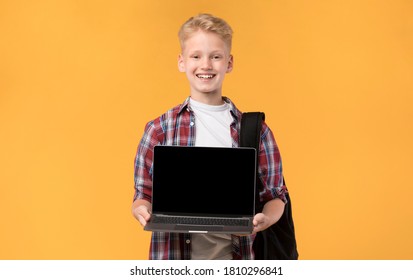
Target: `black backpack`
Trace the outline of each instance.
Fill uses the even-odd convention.
[[[286,196],[287,202],[283,214],[279,220],[279,221],[265,230],[257,233],[256,237],[253,244],[253,248],[255,255],[255,259],[260,260],[271,260],[275,259],[280,260],[298,260],[298,253],[295,235],[294,223],[292,216],[292,208],[291,199],[287,191]],[[265,118],[265,114],[262,112],[247,112],[242,114],[240,137],[240,146],[257,148],[257,158],[259,149],[262,124]],[[257,177],[256,206],[255,204],[256,213],[262,212],[263,205],[261,205],[259,198],[259,190],[263,188],[261,180]]]

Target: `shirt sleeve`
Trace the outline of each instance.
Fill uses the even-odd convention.
[[[153,121],[146,124],[143,136],[142,137],[138,146],[137,151],[135,158],[134,170],[134,175],[135,189],[134,200],[139,199],[144,199],[151,202],[152,194],[152,178],[153,156],[153,152],[154,146],[159,143],[155,126]]]
[[[287,190],[283,178],[282,167],[282,163],[280,153],[273,134],[268,125],[264,122],[262,126],[261,138],[261,142],[259,154],[259,168],[258,166],[259,177],[263,184],[264,188],[260,192],[260,199],[265,202],[275,198],[279,198],[285,202],[287,202],[285,194]]]

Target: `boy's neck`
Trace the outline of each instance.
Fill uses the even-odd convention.
[[[221,94],[215,93],[196,94],[193,94],[192,92],[191,97],[192,99],[198,102],[203,103],[209,105],[220,105],[224,104],[224,102]]]

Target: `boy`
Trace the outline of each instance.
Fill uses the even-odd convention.
[[[178,58],[178,69],[186,74],[190,87],[190,95],[183,103],[169,110],[164,114],[154,120],[147,123],[144,134],[138,148],[135,163],[135,192],[132,213],[143,227],[150,218],[152,181],[151,175],[154,145],[210,146],[237,147],[239,142],[240,122],[242,114],[228,98],[222,96],[222,86],[225,75],[233,70],[233,57],[231,53],[232,29],[224,20],[208,14],[201,14],[191,18],[183,24],[179,32],[179,36],[181,47],[181,53]],[[256,232],[264,230],[279,220],[284,210],[286,188],[283,183],[282,169],[280,155],[272,133],[266,124],[263,124],[259,157],[259,166],[260,178],[264,183],[265,188],[260,192],[260,199],[266,202],[263,211],[255,215],[253,223],[254,227],[253,235],[243,236],[224,234],[198,234],[153,232],[149,255],[149,259],[254,259],[254,254],[252,246]]]

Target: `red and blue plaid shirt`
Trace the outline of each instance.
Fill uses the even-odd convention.
[[[164,114],[146,124],[144,134],[139,144],[135,160],[135,191],[134,200],[138,199],[145,199],[151,203],[152,185],[153,150],[155,145],[169,145],[194,146],[196,132],[194,115],[190,107],[189,100],[189,96],[183,104],[177,106],[169,110]],[[261,201],[268,201],[275,198],[280,198],[285,201],[285,196],[286,188],[283,183],[282,168],[280,154],[272,132],[264,121],[262,129],[258,168],[259,176],[263,183],[264,188],[260,193],[260,197]],[[153,232],[151,242],[149,259],[181,259],[185,260],[190,259],[191,253],[191,234],[183,233]],[[232,235],[233,259],[254,259],[254,254],[252,246],[255,235],[245,236],[238,236]],[[229,104],[233,121],[230,126],[232,142],[232,147],[238,147],[240,126],[242,114],[228,98],[223,97],[224,101]]]

